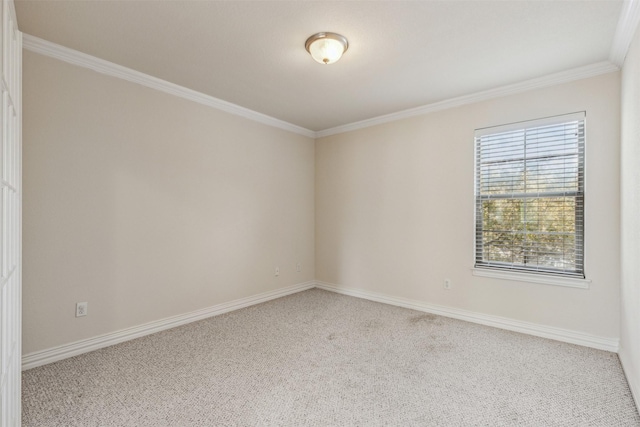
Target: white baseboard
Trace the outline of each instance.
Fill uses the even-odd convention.
[[[599,337],[579,332],[521,321],[422,302],[319,281],[311,281],[216,305],[188,313],[171,317],[87,339],[27,354],[22,357],[22,369],[25,370],[57,361],[144,336],[189,323],[257,304],[316,287],[325,290],[365,299],[421,311],[508,330],[613,352],[619,352],[619,339]],[[639,384],[635,384],[630,380],[630,386],[635,397],[639,395]]]
[[[584,333],[496,316],[449,307],[436,305],[414,300],[407,299],[324,282],[315,281],[316,287],[325,290],[365,299],[443,316],[531,335],[613,352],[618,352],[620,339],[599,337]]]
[[[312,281],[303,283],[216,305],[184,314],[171,317],[87,339],[27,354],[22,357],[22,370],[25,370],[57,361],[123,342],[189,323],[254,305],[288,295],[313,288],[315,283]]]
[[[627,359],[627,354],[622,347],[618,353],[618,355],[624,372],[632,395],[636,404],[636,406],[640,411],[640,373],[634,370],[635,366]]]

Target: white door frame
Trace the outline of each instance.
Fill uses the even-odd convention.
[[[2,16],[0,33],[2,54],[0,56],[2,63],[0,85],[2,91],[0,102],[0,171],[1,185],[0,208],[0,427],[21,426],[21,356],[22,242],[22,112],[21,108],[22,76],[22,35],[18,29],[13,0],[2,0],[1,12]]]

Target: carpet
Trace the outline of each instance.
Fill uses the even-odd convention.
[[[314,289],[190,324],[33,369],[23,372],[23,426],[30,426],[404,426],[640,426],[640,419],[616,354],[507,331]]]

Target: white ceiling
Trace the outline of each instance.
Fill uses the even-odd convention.
[[[581,1],[263,1],[183,1],[17,0],[16,7],[20,31],[133,69],[314,131],[322,130],[607,60],[610,54],[622,5],[619,0]],[[339,32],[349,39],[350,48],[338,63],[326,66],[314,62],[304,49],[305,38],[319,31]]]

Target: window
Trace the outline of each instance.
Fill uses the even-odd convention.
[[[476,231],[475,236],[475,267],[489,268],[562,275],[571,277],[584,278],[584,193],[585,113],[576,113],[551,118],[477,130],[475,136],[476,157],[475,198]]]

